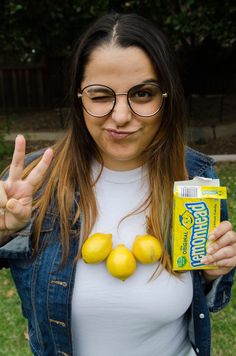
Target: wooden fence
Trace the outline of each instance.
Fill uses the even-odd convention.
[[[199,95],[193,94],[189,96],[187,101],[188,105],[188,109],[189,117],[193,122],[201,122],[222,123],[225,121],[232,121],[230,122],[236,121],[236,94],[232,93],[231,94],[227,93],[228,94],[217,94]]]
[[[0,68],[0,111],[4,112],[12,110],[16,111],[20,110],[33,109],[42,109],[50,106],[50,98],[47,86],[48,78],[47,66],[43,65],[41,66],[37,66],[26,68],[17,67],[13,68],[4,67]]]

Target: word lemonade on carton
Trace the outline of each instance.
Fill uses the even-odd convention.
[[[207,253],[209,233],[220,223],[220,201],[227,198],[226,187],[219,187],[219,179],[213,179],[196,177],[192,180],[175,182],[174,187],[173,225],[173,270],[213,269],[217,267],[210,265],[205,265],[200,261]]]

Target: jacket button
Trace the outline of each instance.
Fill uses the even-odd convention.
[[[199,353],[199,349],[197,348],[196,347],[196,352]]]
[[[200,319],[204,319],[205,317],[206,316],[202,313],[199,314]]]

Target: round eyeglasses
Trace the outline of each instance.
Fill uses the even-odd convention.
[[[126,95],[128,104],[131,110],[136,114],[140,116],[147,117],[152,116],[158,113],[161,109],[163,105],[164,101],[168,96],[168,94],[162,90],[158,84],[154,83],[142,83],[131,88],[125,93],[120,93],[122,92],[115,93],[114,90],[107,86],[97,84],[89,85],[82,89],[82,91],[77,93],[78,98],[82,100],[83,107],[87,113],[93,116],[98,117],[102,117],[110,114],[113,110],[116,104],[116,100],[118,95]]]

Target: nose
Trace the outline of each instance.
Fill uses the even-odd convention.
[[[116,97],[116,103],[114,108],[112,112],[112,117],[113,121],[115,121],[117,126],[123,126],[130,121],[132,117],[132,113],[127,101],[127,96],[122,94]]]

